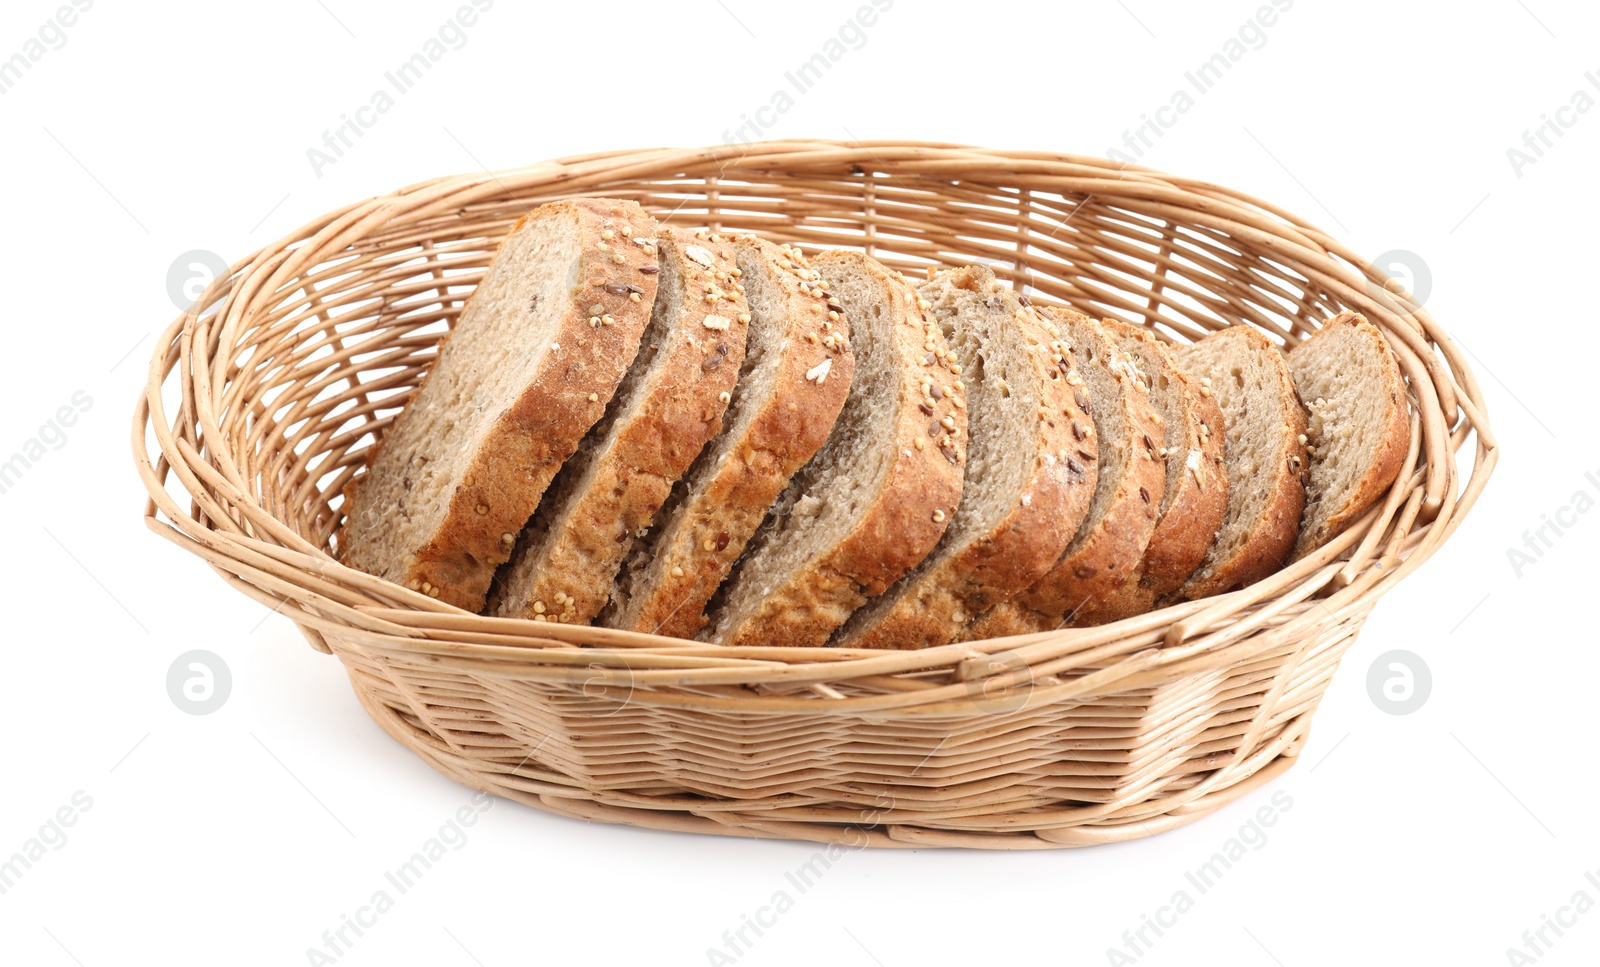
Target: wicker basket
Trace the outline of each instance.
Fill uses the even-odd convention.
[[[1306,741],[1312,711],[1372,605],[1449,537],[1485,484],[1498,456],[1476,381],[1448,336],[1383,274],[1310,224],[1237,191],[1086,157],[917,143],[789,141],[700,150],[666,149],[587,155],[502,174],[442,178],[332,212],[239,263],[159,338],[133,435],[151,529],[203,558],[232,586],[295,621],[315,648],[338,656],[371,717],[435,768],[464,784],[572,817],[679,830],[864,845],[1052,848],[1141,837],[1191,821],[1283,773]],[[344,487],[414,387],[505,232],[533,205],[574,194],[630,198],[674,224],[759,232],[807,247],[860,247],[911,276],[928,266],[982,261],[1036,299],[1143,323],[1180,342],[1229,325],[1250,325],[1289,345],[1344,307],[1362,311],[1388,334],[1411,386],[1412,449],[1388,499],[1323,551],[1249,588],[1101,627],[903,652],[720,646],[606,630],[478,617],[340,565],[329,554]],[[1472,437],[1470,470],[1457,460]]]

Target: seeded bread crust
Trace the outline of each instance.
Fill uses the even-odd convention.
[[[408,420],[435,407],[460,412],[464,421],[482,400],[448,400],[450,390],[436,378],[466,328],[475,325],[478,315],[531,310],[479,297],[505,288],[493,263],[462,310],[451,336],[444,340],[429,373],[370,458],[364,476],[358,476],[346,491],[346,520],[339,539],[342,562],[475,613],[482,608],[496,568],[510,556],[513,540],[533,513],[550,482],[604,409],[636,353],[655,296],[655,276],[638,271],[656,258],[627,239],[654,237],[657,222],[633,202],[578,198],[544,205],[517,222],[513,234],[547,218],[576,216],[580,255],[569,275],[575,282],[555,322],[551,339],[529,349],[545,352],[533,379],[477,439],[436,439],[417,446],[468,450],[472,455],[459,479],[444,482],[453,488],[442,523],[415,546],[388,548],[389,518],[408,514],[409,487],[380,507],[372,480],[405,476],[431,455],[393,446]],[[611,315],[612,326],[590,327],[594,315]],[[460,367],[483,365],[482,361],[461,359]]]
[[[1302,528],[1293,553],[1293,560],[1305,556],[1333,539],[1377,502],[1396,479],[1409,448],[1410,432],[1404,380],[1397,360],[1382,333],[1361,314],[1345,310],[1288,353],[1291,374],[1310,413],[1308,432],[1310,470]],[[1382,375],[1380,385],[1362,385],[1359,390],[1365,399],[1381,401],[1379,442],[1362,456],[1371,462],[1352,487],[1337,493],[1325,489],[1326,461],[1331,457],[1325,436],[1329,428],[1312,390],[1316,374],[1305,372],[1320,344],[1351,335]],[[1347,407],[1351,401],[1336,401]]]
[[[1240,464],[1247,458],[1230,443],[1223,463],[1229,475],[1229,505],[1218,537],[1235,527],[1250,536],[1228,552],[1215,542],[1198,568],[1177,593],[1183,597],[1197,599],[1244,587],[1280,569],[1287,561],[1297,536],[1305,498],[1307,458],[1303,442],[1307,422],[1283,353],[1260,333],[1248,326],[1235,326],[1206,336],[1196,347],[1215,341],[1235,341],[1230,350],[1240,358],[1252,357],[1271,374],[1270,384],[1258,395],[1247,397],[1247,410],[1266,412],[1280,420],[1272,433],[1277,458],[1266,466],[1256,466],[1253,473]],[[1193,349],[1182,347],[1176,354],[1179,364],[1197,378],[1211,378],[1214,397],[1228,391],[1225,381],[1231,378],[1226,371],[1207,372]],[[1246,491],[1266,492],[1261,511],[1250,521],[1238,521],[1236,509]],[[1227,422],[1229,408],[1219,399]]]
[[[677,317],[652,319],[651,326],[664,329],[656,339],[653,360],[642,350],[630,378],[640,380],[642,397],[619,391],[613,407],[630,395],[628,412],[609,414],[606,421],[583,444],[594,452],[570,460],[519,541],[511,560],[500,570],[487,612],[498,616],[586,624],[606,605],[619,568],[678,480],[709,440],[718,434],[744,355],[749,312],[736,277],[731,244],[663,226],[654,246],[671,282],[658,291],[656,315],[671,310]]]
[[[893,441],[866,440],[864,446],[891,448],[892,463],[872,503],[847,517],[848,530],[831,543],[810,548],[811,555],[802,565],[777,576],[781,584],[757,587],[773,577],[763,566],[767,560],[781,561],[788,539],[794,500],[806,499],[813,467],[799,473],[782,501],[791,516],[773,517],[724,590],[720,610],[702,637],[728,645],[820,646],[868,598],[880,593],[923,559],[939,541],[960,500],[967,443],[965,400],[960,371],[938,325],[929,319],[926,304],[904,278],[861,252],[826,252],[813,261],[833,292],[850,289],[849,280],[866,280],[885,301],[872,306],[845,304],[851,315],[854,351],[878,354],[875,365],[889,364],[894,380]],[[854,468],[850,456],[825,447],[814,461],[836,456],[826,473],[849,474]],[[858,398],[846,402],[835,431],[854,418],[852,403],[885,403]],[[875,391],[861,381],[866,362],[858,357],[853,394]],[[943,398],[933,399],[924,389],[926,378],[942,386]]]
[[[1046,316],[1062,330],[1063,346],[1074,351],[1079,368],[1100,367],[1116,382],[1116,394],[1095,393],[1088,400],[1096,419],[1101,475],[1096,493],[1105,492],[1105,509],[1099,518],[1086,520],[1058,563],[1033,586],[991,610],[966,630],[961,641],[1056,630],[1093,602],[1113,596],[1135,577],[1154,533],[1165,486],[1166,467],[1157,443],[1165,434],[1150,398],[1144,375],[1126,353],[1117,348],[1100,324],[1073,309],[1045,309]],[[1120,473],[1109,481],[1104,477],[1110,447],[1119,447],[1127,454]],[[1114,413],[1125,432],[1119,437],[1109,431]]]
[[[778,311],[750,325],[780,326],[783,349],[770,359],[755,360],[756,331],[751,329],[745,367],[733,392],[733,408],[753,409],[753,415],[741,425],[735,409],[730,409],[723,422],[738,437],[714,440],[680,481],[653,526],[651,537],[638,547],[626,565],[625,585],[598,619],[606,627],[692,639],[706,623],[705,608],[788,481],[826,441],[849,390],[854,365],[849,343],[849,323],[839,309],[830,309],[818,278],[798,248],[776,245],[752,235],[737,235],[728,241],[747,283],[750,271],[761,271],[775,289]],[[749,367],[755,363],[776,367],[768,393],[759,398],[747,393]],[[808,378],[826,360],[828,369]],[[715,468],[705,462],[727,457]]]
[[[1167,346],[1149,330],[1106,318],[1100,323],[1119,347],[1132,355],[1146,377],[1165,432],[1162,446],[1167,467],[1167,487],[1161,502],[1160,517],[1135,581],[1129,581],[1108,597],[1091,602],[1075,616],[1073,624],[1081,626],[1104,623],[1143,613],[1183,584],[1201,562],[1215,538],[1226,510],[1228,481],[1224,464],[1225,433],[1222,415],[1206,381],[1191,377],[1179,369]]]
[[[945,286],[972,291],[1009,318],[990,335],[990,342],[1004,340],[1015,346],[1021,365],[1011,371],[1013,389],[1036,402],[1036,411],[1017,415],[1030,423],[1032,467],[1009,498],[1011,507],[984,530],[958,536],[953,526],[922,567],[854,614],[835,637],[834,644],[843,647],[912,649],[939,646],[952,640],[970,620],[1039,580],[1057,561],[1087,512],[1095,486],[1097,442],[1091,415],[1078,407],[1066,375],[1072,371],[1072,357],[1051,347],[1055,339],[1037,310],[1025,306],[1011,288],[998,282],[987,266],[970,266],[944,271],[918,290],[924,300],[936,300]],[[998,378],[984,373],[957,348],[968,407],[974,407],[984,389],[977,381]],[[980,443],[972,436],[962,500],[976,499],[970,450]],[[973,341],[953,340],[973,354],[990,348]],[[971,324],[958,314],[951,320],[958,336]]]

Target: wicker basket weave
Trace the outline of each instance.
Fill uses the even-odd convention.
[[[628,151],[571,158],[508,173],[442,178],[332,212],[237,264],[160,337],[132,433],[151,529],[205,559],[229,584],[295,621],[313,646],[342,660],[362,705],[382,727],[441,772],[467,785],[573,817],[689,831],[873,845],[1045,848],[1103,843],[1157,833],[1197,818],[1284,772],[1304,744],[1315,706],[1373,603],[1450,536],[1485,484],[1498,456],[1476,381],[1448,336],[1386,276],[1312,225],[1237,191],[1086,157],[917,143],[786,141],[731,148]],[[344,487],[415,386],[504,233],[533,205],[575,194],[629,198],[678,225],[758,232],[808,248],[859,247],[913,276],[930,266],[982,261],[1034,298],[1145,324],[1178,342],[1230,325],[1250,325],[1290,345],[1342,308],[1361,310],[1388,335],[1409,382],[1413,446],[1388,499],[1322,551],[1249,588],[1105,626],[905,652],[717,646],[668,638],[475,616],[338,564],[329,553]]]

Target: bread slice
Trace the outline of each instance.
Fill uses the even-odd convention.
[[[1324,324],[1320,330],[1288,352],[1290,374],[1309,413],[1307,424],[1309,467],[1305,508],[1293,558],[1303,557],[1334,538],[1376,502],[1396,479],[1409,447],[1410,432],[1403,377],[1396,358],[1379,329],[1358,313],[1345,311]]]
[[[585,199],[550,203],[533,211],[515,226],[461,312],[424,382],[384,435],[365,471],[348,488],[339,546],[342,562],[473,612],[481,610],[493,576],[555,475],[603,411],[636,353],[656,291],[655,255],[633,240],[655,237],[656,222],[633,202]]]
[[[847,322],[840,307],[827,298],[818,277],[798,249],[743,235],[728,240],[738,269],[729,272],[743,284],[751,315],[745,358],[724,420],[725,430],[704,449],[656,515],[649,536],[635,547],[598,622],[608,627],[692,639],[705,624],[704,609],[791,476],[811,458],[827,439],[849,389],[854,368]]]
[[[1213,334],[1192,345],[1176,348],[1177,363],[1197,378],[1219,403],[1226,429],[1225,458],[1229,492],[1223,523],[1200,566],[1178,592],[1191,599],[1225,592],[1255,582],[1286,564],[1298,533],[1305,492],[1303,481],[1306,472],[1305,419],[1282,352],[1252,327],[1238,325]]]
[[[1159,455],[1164,431],[1150,397],[1148,381],[1129,355],[1117,347],[1100,323],[1072,309],[1045,309],[1059,348],[1077,361],[1068,378],[1082,384],[1097,429],[1099,472],[1090,510],[1059,561],[1043,578],[1008,602],[996,607],[965,632],[966,640],[1053,630],[1072,620],[1080,610],[1115,593],[1133,578],[1155,531],[1166,480],[1165,460]]]
[[[1227,476],[1224,464],[1224,426],[1221,412],[1208,387],[1178,368],[1167,345],[1147,329],[1108,319],[1100,323],[1117,347],[1132,357],[1147,380],[1148,391],[1164,429],[1161,452],[1165,462],[1165,486],[1157,525],[1139,568],[1137,580],[1130,580],[1112,594],[1089,602],[1074,618],[1075,625],[1099,624],[1143,613],[1183,584],[1200,564],[1220,528],[1227,505]]]
[[[851,321],[851,340],[856,359],[854,381],[828,442],[793,480],[723,589],[704,639],[732,645],[822,646],[852,612],[918,564],[937,543],[958,506],[967,441],[962,369],[915,291],[900,276],[864,254],[831,251],[817,257],[814,264]]]
[[[1066,376],[1071,370],[1068,358],[1051,348],[1052,338],[1042,319],[984,266],[972,266],[942,271],[919,289],[962,369],[969,441],[961,501],[937,547],[913,571],[853,614],[833,639],[839,646],[907,649],[937,646],[951,641],[972,618],[1034,583],[1056,562],[1088,510],[1097,474],[1097,444],[1091,415],[1079,408]],[[923,404],[931,409],[938,399],[930,394]]]
[[[659,268],[657,297],[640,350],[601,421],[564,468],[523,533],[510,560],[498,573],[487,614],[571,623],[589,623],[607,602],[619,568],[691,462],[717,433],[745,354],[747,325],[751,317],[732,270],[736,268],[731,243],[663,226],[655,241]]]

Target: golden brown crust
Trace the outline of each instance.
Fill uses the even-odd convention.
[[[1146,389],[1140,386],[1142,375],[1127,354],[1119,351],[1094,321],[1078,314],[1078,322],[1095,340],[1093,354],[1118,382],[1117,398],[1091,401],[1095,407],[1117,407],[1129,432],[1122,444],[1129,453],[1103,515],[1088,533],[1077,535],[1063,558],[1045,576],[1013,600],[1014,612],[1034,611],[1030,630],[1051,630],[1086,606],[1112,596],[1134,576],[1154,533],[1165,484],[1165,463],[1158,451],[1164,432]],[[1102,454],[1109,444],[1104,428],[1099,433]],[[1046,312],[1064,317],[1073,311],[1050,309]],[[996,615],[989,627],[1003,619]]]
[[[1086,515],[1093,495],[1098,451],[1092,417],[1079,408],[1066,377],[1071,361],[1050,348],[1051,336],[1037,310],[1025,308],[1009,288],[993,284],[992,289],[1008,302],[1014,327],[1024,335],[1023,355],[1029,361],[1040,404],[1033,445],[1035,464],[1012,508],[993,528],[913,579],[893,605],[870,625],[841,636],[834,643],[847,647],[914,649],[952,642],[970,620],[1033,584],[1054,565]],[[993,282],[992,272],[981,266],[952,270],[954,285],[986,292]],[[970,385],[973,375],[964,373],[963,380]]]
[[[1363,477],[1345,505],[1329,515],[1316,528],[1302,528],[1291,559],[1298,559],[1312,552],[1337,536],[1381,498],[1398,476],[1410,446],[1410,429],[1404,380],[1397,358],[1381,332],[1361,314],[1346,310],[1325,323],[1323,327],[1290,352],[1291,360],[1299,347],[1307,345],[1342,326],[1353,327],[1370,342],[1374,355],[1386,361],[1382,387],[1372,387],[1372,392],[1387,400],[1382,441],[1371,467]]]
[[[731,245],[722,237],[712,238],[662,226],[656,238],[671,238],[671,246],[655,246],[659,259],[676,258],[676,275],[684,289],[680,317],[667,323],[673,332],[663,336],[649,394],[612,434],[609,448],[594,457],[584,490],[564,509],[556,531],[544,537],[536,552],[524,560],[520,548],[509,569],[517,573],[500,575],[505,591],[489,605],[492,614],[576,624],[591,621],[607,603],[617,572],[641,530],[645,529],[706,443],[721,431],[722,418],[745,354],[748,306],[730,270],[736,268]],[[590,438],[586,447],[606,442]]]
[[[1142,348],[1140,363],[1151,387],[1164,380],[1170,392],[1180,397],[1182,422],[1177,428],[1165,424],[1164,461],[1180,461],[1185,467],[1172,492],[1163,496],[1164,507],[1135,579],[1104,598],[1091,602],[1072,619],[1075,625],[1100,624],[1147,612],[1160,599],[1180,587],[1202,562],[1224,519],[1227,503],[1227,477],[1224,462],[1225,435],[1222,414],[1208,387],[1179,369],[1165,344],[1150,331],[1111,319],[1101,321],[1120,340],[1136,340]]]
[[[1306,419],[1282,352],[1259,332],[1238,325],[1225,332],[1239,332],[1264,359],[1270,360],[1276,377],[1273,396],[1264,402],[1282,411],[1283,421],[1280,430],[1288,456],[1276,466],[1270,477],[1251,481],[1251,485],[1269,489],[1265,510],[1250,528],[1250,537],[1226,560],[1215,562],[1203,573],[1195,573],[1177,593],[1192,600],[1247,586],[1280,569],[1287,562],[1298,533],[1305,499],[1305,479],[1308,471],[1304,445],[1298,441],[1306,431]]]
[[[760,606],[733,627],[718,629],[718,641],[733,645],[820,646],[869,597],[880,593],[925,557],[941,537],[959,502],[967,446],[964,392],[956,366],[942,358],[947,351],[939,326],[929,321],[924,303],[904,278],[861,253],[831,252],[819,256],[814,264],[826,281],[829,265],[851,261],[877,278],[890,299],[884,314],[893,320],[894,345],[877,349],[898,354],[895,435],[896,460],[879,495],[849,532],[783,585],[763,596]],[[926,376],[943,385],[944,396],[929,405],[922,389]]]
[[[849,390],[855,364],[848,343],[849,324],[842,313],[811,312],[812,304],[828,304],[801,290],[810,290],[809,265],[797,249],[781,247],[752,235],[733,236],[732,246],[752,248],[768,262],[785,295],[789,350],[778,354],[773,390],[720,470],[684,510],[685,515],[653,550],[653,557],[667,557],[661,580],[628,608],[627,617],[613,627],[680,638],[693,638],[706,623],[705,607],[787,483],[826,441]],[[832,361],[824,379],[806,377],[824,358]],[[822,342],[831,333],[846,338]]]
[[[974,641],[1053,631],[1066,626],[1066,615],[1052,618],[1021,603],[1017,596],[996,605],[967,626],[956,637],[956,641]]]
[[[450,498],[448,512],[439,528],[390,579],[472,612],[482,609],[495,569],[508,558],[513,547],[502,535],[519,533],[562,464],[572,455],[585,433],[600,417],[635,354],[656,293],[655,277],[637,270],[654,262],[654,255],[633,244],[599,246],[603,231],[628,229],[636,237],[653,237],[657,222],[633,202],[603,199],[577,199],[549,203],[517,222],[514,232],[529,220],[565,207],[576,213],[582,235],[577,278],[581,279],[565,308],[543,370],[476,444],[476,453]],[[613,326],[590,328],[593,305],[614,318]],[[352,490],[349,518],[359,511],[362,489]],[[347,563],[369,571],[377,562],[347,559]],[[441,342],[440,354],[449,352],[449,339]]]

